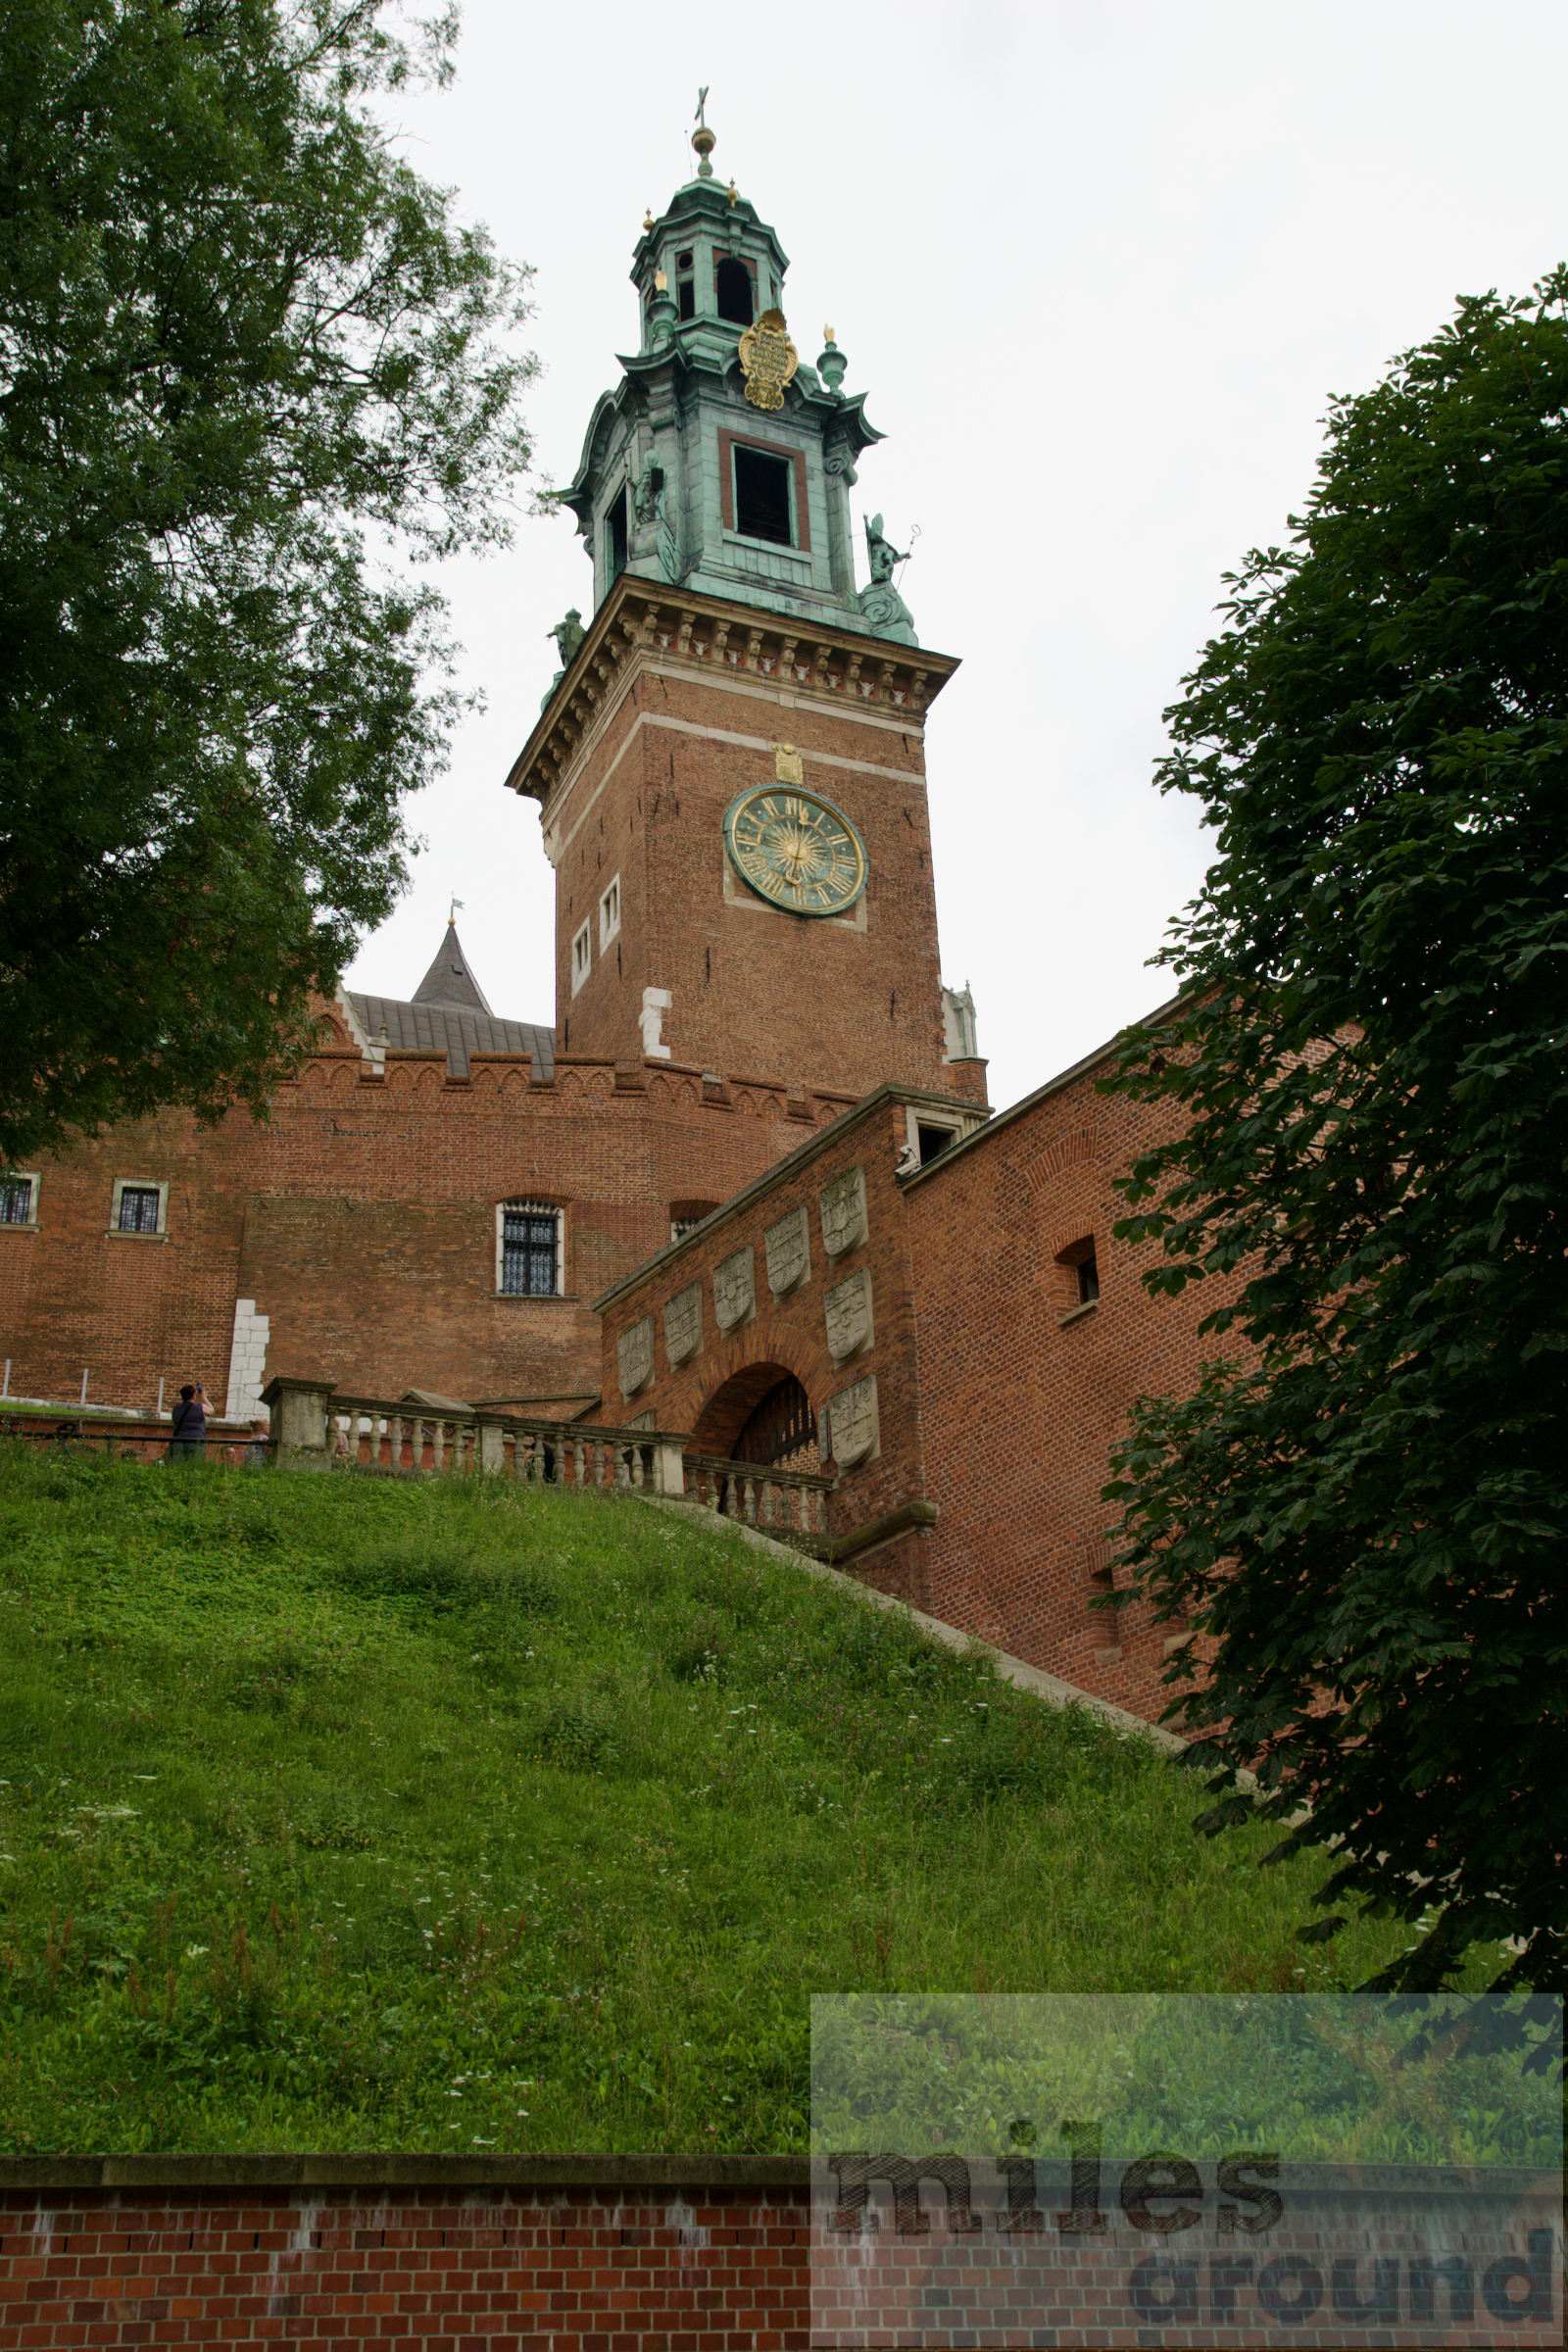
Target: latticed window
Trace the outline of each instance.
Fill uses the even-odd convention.
[[[528,1202],[506,1202],[502,1212],[501,1290],[505,1295],[551,1296],[557,1294],[560,1234],[560,1211],[552,1207]]]
[[[30,1222],[33,1183],[31,1176],[0,1175],[0,1223],[24,1224]]]
[[[133,1186],[128,1184],[122,1187],[119,1206],[118,1229],[123,1232],[156,1234],[159,1228],[160,1191],[158,1186]]]

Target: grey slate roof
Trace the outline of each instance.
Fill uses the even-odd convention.
[[[550,1083],[554,1070],[554,1029],[495,1016],[469,968],[453,924],[449,923],[443,946],[411,1002],[348,992],[355,1016],[372,1046],[384,1039],[387,1051],[444,1052],[449,1075],[466,1077],[471,1054],[530,1054],[534,1080]]]

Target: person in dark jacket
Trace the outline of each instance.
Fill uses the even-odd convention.
[[[182,1385],[179,1403],[174,1407],[172,1418],[171,1454],[175,1459],[196,1459],[204,1457],[206,1439],[205,1396],[202,1383]]]

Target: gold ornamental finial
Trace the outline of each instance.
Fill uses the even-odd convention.
[[[699,157],[698,175],[705,178],[712,176],[712,169],[710,159],[711,151],[716,142],[716,136],[706,124],[706,101],[710,85],[701,85],[699,92],[699,101],[695,119],[698,127],[692,134],[691,144]]]
[[[651,208],[645,208],[645,215],[643,225],[645,233],[653,230],[655,223]]]
[[[833,325],[824,325],[823,332],[825,345],[832,346],[836,341],[836,334]]]
[[[738,200],[738,188],[733,178],[728,185],[728,197],[730,205],[734,207]]]

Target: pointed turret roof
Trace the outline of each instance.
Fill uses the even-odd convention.
[[[469,966],[451,919],[442,946],[412,1000],[390,1000],[363,993],[346,993],[345,999],[368,1050],[378,1045],[394,1052],[445,1052],[449,1076],[467,1077],[470,1054],[530,1054],[534,1083],[551,1083],[554,1065],[554,1030],[495,1016]]]
[[[442,946],[412,999],[416,1004],[441,1005],[480,1012],[493,1017],[490,1005],[471,973],[453,921],[449,920]]]

